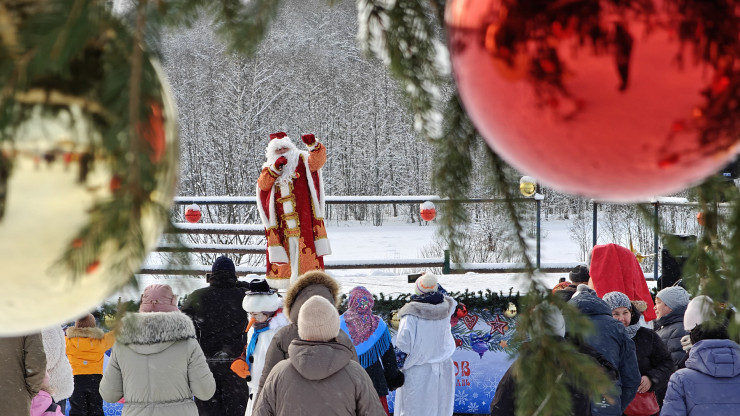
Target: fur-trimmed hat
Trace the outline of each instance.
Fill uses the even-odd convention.
[[[577,265],[570,271],[569,276],[569,280],[574,283],[578,284],[579,283],[586,283],[590,280],[589,268],[584,265]]]
[[[263,279],[253,279],[249,284],[249,290],[244,297],[242,305],[243,309],[248,312],[272,312],[277,310],[282,307],[282,301],[278,296],[276,290],[270,288],[269,284]]]
[[[177,297],[173,292],[171,286],[164,284],[152,284],[145,288],[142,294],[139,312],[173,312],[178,311],[177,302]]]
[[[438,291],[438,283],[437,278],[433,273],[426,272],[416,279],[415,284],[415,291],[416,295],[421,295],[425,293],[429,293]]]
[[[316,295],[306,301],[302,306],[297,323],[299,336],[302,340],[325,342],[337,337],[340,329],[340,320],[338,312],[335,306],[322,296]]]
[[[663,289],[657,293],[656,298],[660,298],[661,301],[672,310],[674,310],[680,307],[688,305],[690,298],[689,293],[683,288],[679,286],[671,286]]]
[[[75,321],[75,327],[78,328],[93,328],[97,326],[97,323],[95,318],[92,314],[88,313],[87,315],[80,318]]]
[[[313,295],[320,295],[336,305],[340,305],[341,295],[339,285],[333,278],[324,272],[319,270],[312,270],[301,275],[289,288],[286,292],[284,300],[284,314],[288,317],[291,322],[297,323],[299,312],[304,303]]]

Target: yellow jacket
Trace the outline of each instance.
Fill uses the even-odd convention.
[[[66,335],[66,353],[72,367],[73,375],[98,374],[103,374],[104,353],[112,347],[115,341],[115,332],[104,333],[101,329],[96,327],[84,328],[68,327]]]

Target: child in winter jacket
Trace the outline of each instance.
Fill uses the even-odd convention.
[[[52,396],[52,390],[49,385],[49,376],[47,371],[41,389],[33,399],[31,403],[30,416],[49,416],[53,415],[60,416],[64,414],[61,409],[61,407],[54,402]]]
[[[244,358],[249,368],[249,373],[246,378],[249,389],[249,399],[245,415],[248,416],[252,414],[255,399],[257,395],[259,382],[263,369],[267,350],[276,332],[289,323],[282,311],[282,301],[278,296],[276,290],[270,288],[269,284],[263,279],[253,279],[249,285],[249,290],[246,294],[242,304],[243,308],[249,315],[250,319],[254,320],[247,334],[248,339],[245,349]]]
[[[69,399],[70,407],[70,416],[104,416],[102,398],[98,391],[103,372],[104,355],[106,351],[112,347],[115,341],[115,336],[113,332],[104,333],[102,329],[96,327],[96,320],[92,314],[88,314],[76,321],[74,327],[67,328],[66,339],[66,353],[72,367],[74,379],[74,391]]]

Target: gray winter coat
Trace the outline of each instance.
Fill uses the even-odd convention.
[[[664,342],[672,358],[674,365],[678,366],[679,362],[683,360],[685,354],[680,341],[682,337],[689,333],[684,329],[683,322],[683,318],[686,310],[686,306],[677,308],[667,315],[654,321],[654,327],[655,331]]]
[[[296,416],[300,415],[349,416],[384,416],[385,412],[369,376],[360,364],[352,360],[353,352],[344,345],[334,342],[318,342],[304,341],[299,339],[292,342],[289,348],[289,358],[280,362],[274,367],[261,390],[255,406],[253,416]]]
[[[99,388],[99,392],[105,401],[113,403],[124,397],[126,401],[123,410],[124,416],[198,416],[198,411],[192,397],[204,400],[210,399],[215,392],[216,384],[206,362],[205,357],[195,337],[195,329],[190,318],[180,312],[149,312],[147,313],[131,313],[124,317],[110,359]]]

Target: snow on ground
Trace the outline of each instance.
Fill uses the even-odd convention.
[[[377,227],[368,223],[352,222],[327,222],[327,230],[332,246],[332,254],[325,260],[391,260],[421,258],[425,247],[433,244],[437,230],[436,224],[421,225],[389,220],[382,226]],[[353,269],[349,270],[327,270],[329,274],[336,278],[345,294],[358,285],[366,286],[372,293],[396,294],[413,292],[413,284],[408,283],[408,274],[419,273],[425,269]],[[438,276],[440,284],[449,291],[476,291],[489,289],[496,292],[525,291],[526,283],[522,275],[514,273],[471,273]],[[580,263],[577,244],[569,238],[567,219],[542,222],[541,264],[554,263]],[[166,276],[139,275],[139,287],[126,287],[110,297],[108,301],[138,299],[143,288],[152,283],[167,283],[181,296],[206,285],[204,277]],[[567,277],[567,273],[544,274],[540,278],[547,287],[554,287],[560,277]],[[260,276],[251,275],[240,278],[247,281]],[[648,280],[648,286],[652,287],[654,283]],[[534,241],[532,241],[532,254],[534,254]]]

